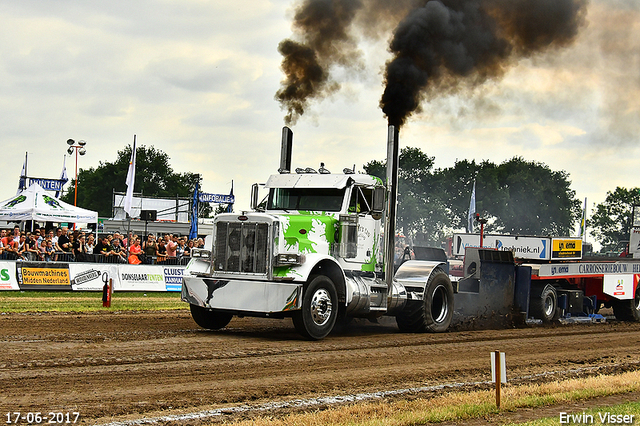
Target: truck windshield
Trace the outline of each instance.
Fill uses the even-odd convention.
[[[341,210],[344,197],[345,189],[325,188],[272,188],[269,193],[268,206],[268,210],[292,210],[315,211],[329,211],[336,212]]]

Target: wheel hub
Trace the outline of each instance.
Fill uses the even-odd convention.
[[[553,298],[550,294],[545,298],[544,305],[544,309],[546,316],[550,316],[554,313],[555,305]]]
[[[318,289],[313,295],[311,302],[311,316],[315,324],[319,326],[325,325],[329,320],[331,316],[332,310],[332,303],[330,295],[328,291],[324,289]]]
[[[448,314],[448,298],[446,290],[444,286],[438,286],[433,293],[431,311],[434,319],[436,323],[440,323],[444,321]]]

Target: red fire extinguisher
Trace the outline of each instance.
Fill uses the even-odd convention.
[[[111,303],[112,294],[113,290],[112,285],[112,279],[106,279],[106,274],[104,274],[103,277],[104,284],[103,289],[103,295],[102,297],[103,307],[110,307]]]

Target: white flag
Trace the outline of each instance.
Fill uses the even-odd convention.
[[[19,185],[16,196],[18,194],[27,188],[26,176],[27,164],[27,152],[25,155],[25,160],[23,164],[23,167],[21,171],[19,182]]]
[[[136,149],[136,137],[134,134],[134,140],[131,157],[129,165],[128,172],[126,180],[127,189],[125,198],[124,203],[124,208],[125,212],[131,216],[132,205],[133,197],[133,192],[135,180],[135,171]]]
[[[475,184],[475,179],[474,181],[473,188],[471,196],[469,209],[468,216],[467,232],[469,233],[473,233],[473,225],[475,217],[476,209],[476,198],[475,189],[476,185]]]
[[[62,192],[62,188],[67,181],[68,181],[68,177],[66,169],[66,156],[67,155],[63,156],[63,168],[59,179],[61,182],[60,191],[56,191],[55,197],[58,198],[60,197]]]

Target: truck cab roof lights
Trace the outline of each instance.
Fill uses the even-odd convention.
[[[298,174],[318,174],[318,172],[314,169],[310,167],[306,167],[308,168],[296,168],[295,171]]]
[[[320,167],[318,171],[321,174],[330,174],[331,172],[327,169],[326,169],[324,164],[322,161],[320,164]]]

